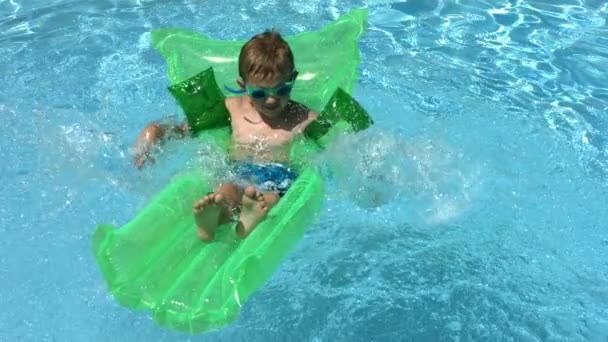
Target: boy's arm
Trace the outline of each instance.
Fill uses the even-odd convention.
[[[310,125],[310,123],[317,119],[318,114],[306,106],[295,101],[291,101],[292,106],[290,109],[290,117],[293,118],[291,132],[295,134],[300,134],[304,133],[305,129]]]
[[[318,118],[318,113],[317,113],[313,111],[309,111],[307,120],[304,122],[306,122],[306,126]]]
[[[310,123],[317,119],[318,115],[315,111],[308,110],[306,114],[302,120],[297,126],[297,130],[299,133],[303,133]]]
[[[189,131],[187,123],[177,124],[169,124],[154,122],[152,122],[142,130],[133,146],[134,163],[136,167],[141,169],[146,162],[152,162],[154,161],[151,154],[153,148],[157,147],[168,139],[177,137],[182,138],[188,135]]]

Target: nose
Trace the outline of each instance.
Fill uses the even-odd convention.
[[[271,106],[277,103],[277,98],[271,95],[272,96],[268,96],[265,101],[265,104]]]

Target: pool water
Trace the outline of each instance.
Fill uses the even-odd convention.
[[[6,0],[0,3],[0,144],[0,283],[0,341],[607,341],[608,332],[608,4],[593,0],[425,0],[391,1],[386,0],[236,1],[38,1]],[[370,9],[369,28],[361,40],[361,76],[355,95],[377,122],[365,133],[344,137],[318,158],[319,165],[332,167],[326,203],[318,220],[267,284],[249,300],[236,323],[219,330],[195,336],[162,329],[145,313],[122,308],[109,294],[91,252],[90,239],[97,223],[125,224],[181,170],[214,163],[202,147],[178,141],[167,144],[153,167],[138,171],[132,166],[129,149],[141,127],[153,119],[183,116],[168,92],[165,61],[150,47],[150,30],[163,27],[181,27],[201,31],[219,39],[246,39],[265,28],[278,27],[285,35],[315,30],[360,5]]]

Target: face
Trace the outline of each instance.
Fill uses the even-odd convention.
[[[290,95],[292,82],[297,74],[290,72],[289,73],[277,74],[265,79],[261,79],[254,77],[249,78],[246,83],[239,81],[242,87],[247,89],[252,104],[259,113],[269,118],[277,118],[282,115],[290,99]]]

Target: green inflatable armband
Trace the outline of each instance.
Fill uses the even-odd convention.
[[[203,129],[226,126],[229,124],[229,114],[224,104],[224,96],[217,85],[212,68],[210,67],[199,74],[178,84],[169,87],[169,91],[174,96],[186,115],[191,133],[195,135]]]
[[[321,176],[307,162],[340,132],[361,130],[370,126],[372,121],[364,110],[350,95],[356,78],[356,69],[359,59],[357,41],[364,29],[367,12],[357,9],[317,32],[302,33],[288,39],[296,48],[297,64],[301,76],[309,75],[292,94],[295,100],[313,108],[322,108],[316,121],[307,128],[303,138],[295,142],[291,155],[299,174],[298,178],[267,216],[245,240],[237,239],[232,223],[219,227],[213,242],[205,244],[198,239],[192,209],[193,204],[207,193],[215,190],[210,170],[203,170],[178,176],[129,222],[118,229],[110,225],[99,225],[93,236],[93,251],[111,293],[123,305],[134,309],[149,310],[160,325],[176,330],[198,333],[225,326],[237,318],[241,308],[254,292],[265,284],[314,220],[322,205],[324,188]],[[231,135],[228,112],[224,103],[225,95],[218,86],[237,70],[234,59],[242,42],[221,42],[181,30],[161,30],[153,33],[155,45],[167,59],[171,84],[169,90],[186,114],[192,133],[199,139],[215,144],[223,150],[227,150]],[[313,51],[323,51],[323,58],[317,58]]]
[[[318,140],[328,133],[332,126],[341,121],[348,123],[352,131],[360,131],[365,129],[374,124],[372,120],[360,104],[346,92],[340,88],[338,88],[316,120],[314,121],[306,128],[305,133],[310,139]]]

